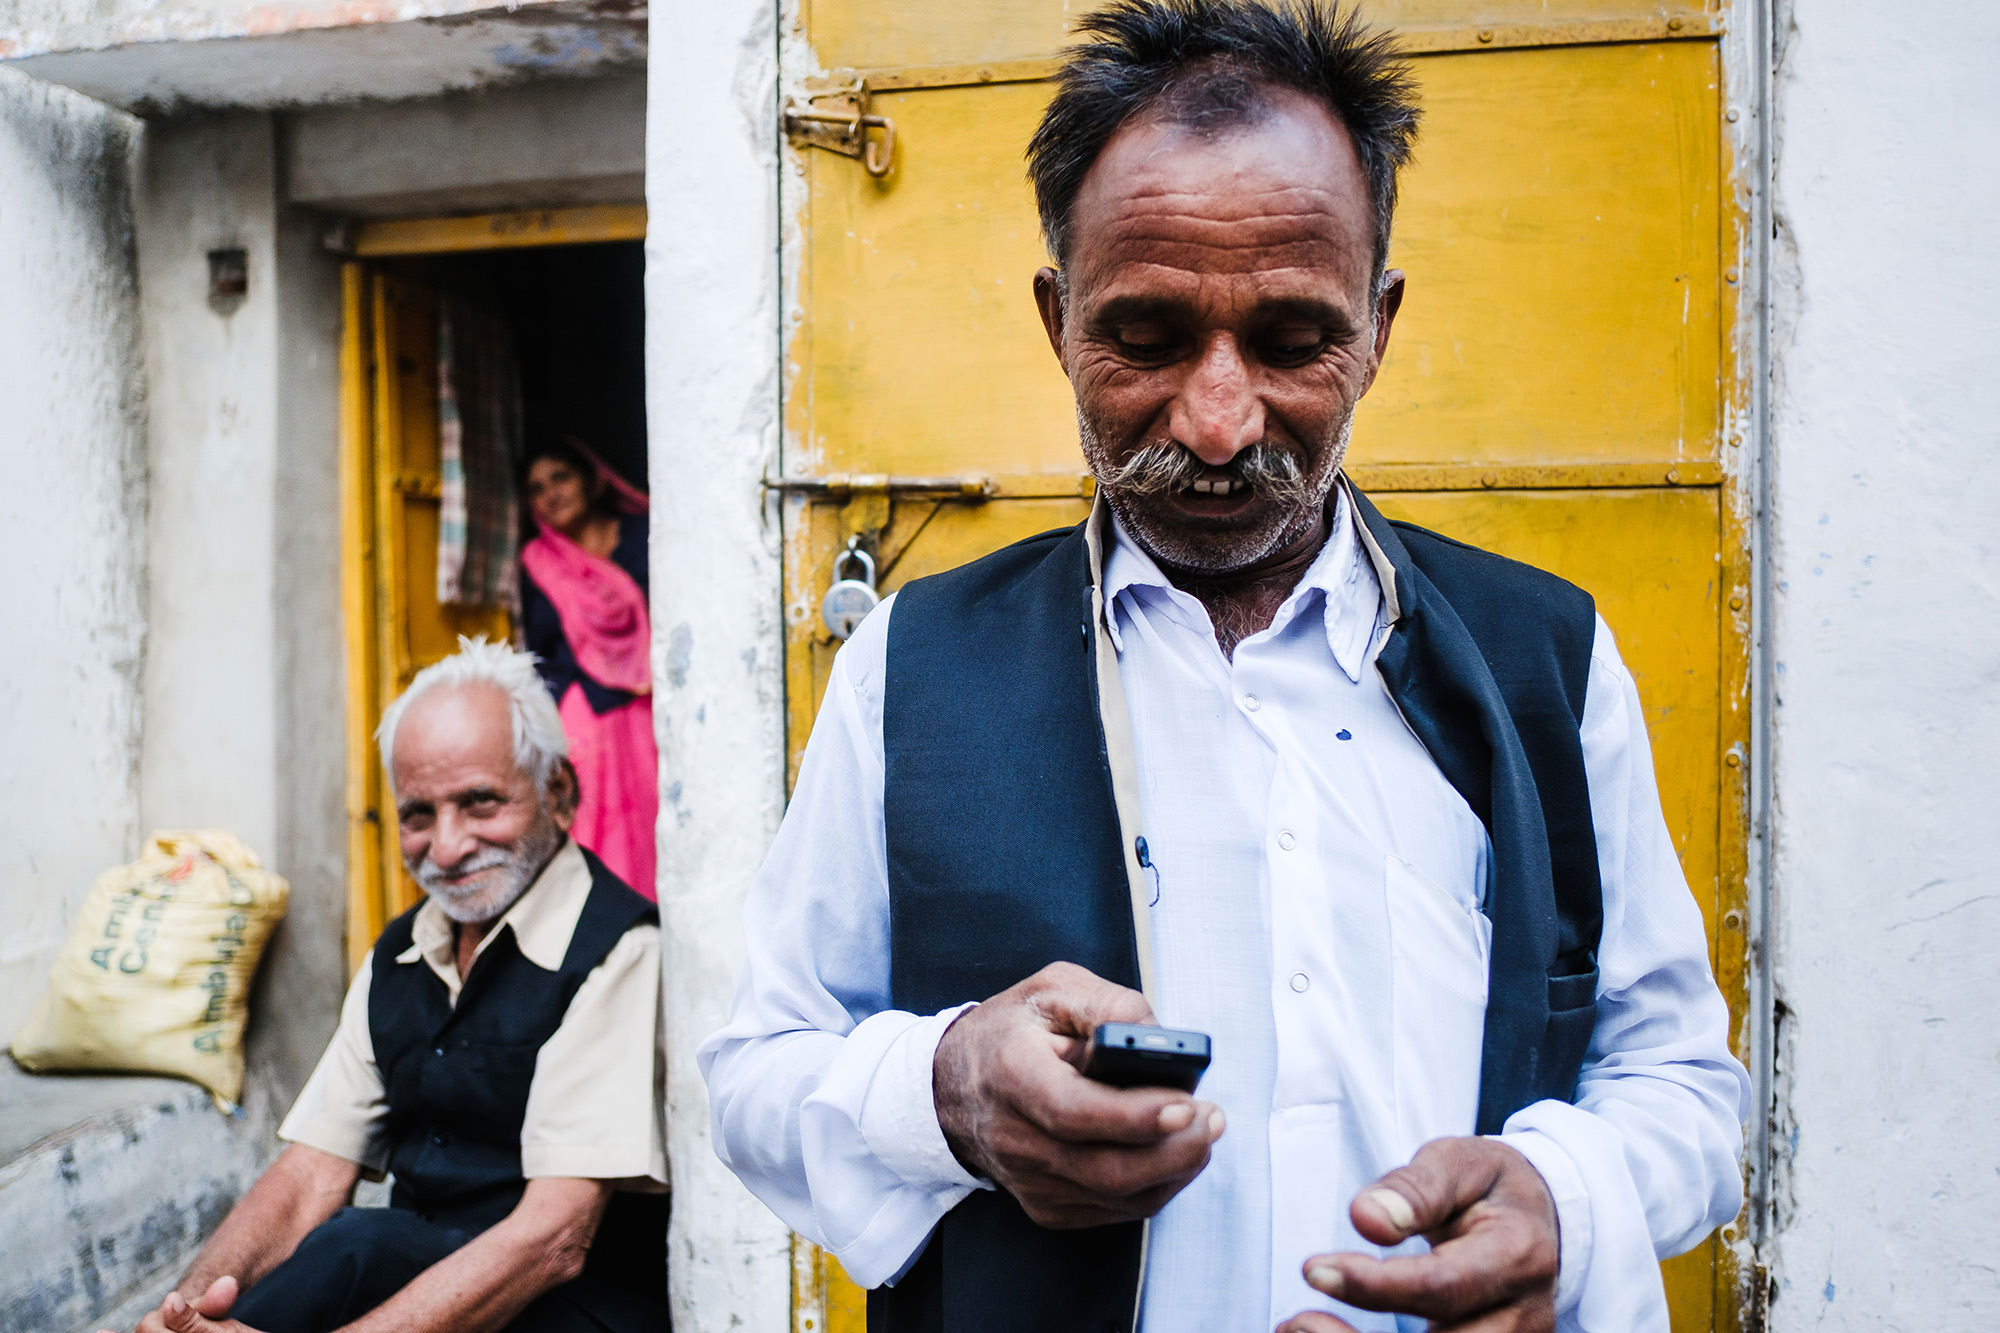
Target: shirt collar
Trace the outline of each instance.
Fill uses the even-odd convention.
[[[1334,492],[1335,511],[1326,543],[1273,619],[1277,627],[1309,609],[1313,597],[1320,598],[1329,650],[1348,678],[1359,683],[1370,653],[1391,622],[1373,554],[1363,549],[1359,516],[1342,477]],[[1157,609],[1191,627],[1212,633],[1212,626],[1198,600],[1172,585],[1150,556],[1130,536],[1099,494],[1098,513],[1092,514],[1092,530],[1102,524],[1113,536],[1101,556],[1099,584],[1103,591],[1107,627],[1117,651],[1125,648],[1114,607],[1123,593],[1126,615],[1137,615],[1141,608]]]
[[[520,898],[501,916],[474,949],[475,960],[506,930],[512,930],[522,956],[547,971],[556,971],[562,963],[591,887],[590,869],[574,839],[567,839]],[[395,958],[397,963],[426,962],[455,995],[463,980],[457,975],[454,924],[433,899],[427,899],[419,908],[412,926],[412,944]]]

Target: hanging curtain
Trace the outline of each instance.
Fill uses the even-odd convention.
[[[439,400],[441,500],[437,578],[439,603],[503,608],[518,613],[519,511],[516,478],[523,445],[520,377],[510,332],[499,318],[460,297],[445,293],[440,299],[439,358]]]

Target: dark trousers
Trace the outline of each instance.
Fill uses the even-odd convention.
[[[291,1255],[241,1296],[229,1316],[263,1333],[328,1333],[382,1305],[426,1269],[467,1243],[474,1233],[427,1222],[406,1208],[348,1208],[344,1208],[307,1235]],[[558,1288],[533,1301],[508,1327],[509,1333],[600,1333],[606,1326],[570,1301],[564,1288]]]

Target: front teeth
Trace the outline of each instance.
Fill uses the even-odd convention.
[[[1225,496],[1230,493],[1234,485],[1231,479],[1227,477],[1215,479],[1197,479],[1192,484],[1192,490],[1198,493]]]

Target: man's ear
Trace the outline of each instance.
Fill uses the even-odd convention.
[[[1406,288],[1406,279],[1402,270],[1385,270],[1375,304],[1376,323],[1373,353],[1374,359],[1378,365],[1385,355],[1393,323],[1402,303]]]
[[[546,787],[554,821],[563,832],[568,833],[574,824],[580,793],[580,779],[571,761],[566,756],[560,760]]]
[[[1067,376],[1067,367],[1064,351],[1064,303],[1062,293],[1063,278],[1054,267],[1044,266],[1034,274],[1033,289],[1036,303],[1052,350]]]
[[[1405,276],[1402,271],[1390,269],[1383,274],[1380,289],[1375,299],[1373,344],[1368,372],[1368,387],[1371,387],[1385,355],[1393,323],[1402,303],[1405,292]]]

